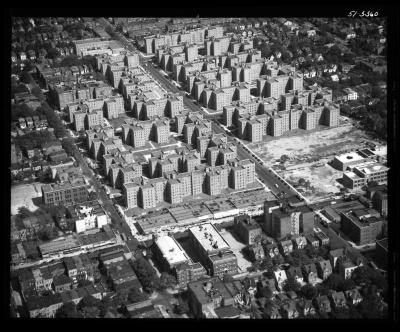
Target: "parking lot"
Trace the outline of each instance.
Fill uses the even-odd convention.
[[[238,266],[240,270],[239,272],[244,272],[248,270],[246,269],[252,265],[249,261],[245,259],[242,253],[242,249],[246,247],[246,244],[243,243],[237,240],[230,230],[225,229],[221,229],[221,232],[220,232],[223,237],[228,243],[231,249],[234,253],[236,255],[238,263]]]

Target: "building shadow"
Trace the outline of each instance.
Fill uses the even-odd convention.
[[[43,203],[42,197],[34,197],[36,198],[32,198],[32,201],[35,206],[40,207]]]

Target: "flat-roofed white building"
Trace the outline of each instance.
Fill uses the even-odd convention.
[[[92,202],[88,202],[84,204],[81,204],[70,207],[69,210],[71,217],[75,219],[75,228],[77,233],[81,233],[94,228],[101,228],[108,223],[107,216],[105,212],[97,200]]]
[[[205,252],[209,253],[208,254],[223,250],[227,250],[230,248],[228,244],[219,233],[215,227],[215,226],[210,223],[206,223],[201,225],[189,228],[189,231],[201,246]]]
[[[365,162],[368,159],[357,152],[350,152],[348,153],[342,154],[334,157],[334,159],[332,165],[335,168],[341,171],[346,171],[347,167],[356,165],[357,164]]]
[[[354,189],[361,188],[365,183],[365,179],[359,176],[355,173],[353,171],[349,171],[344,173],[342,178],[344,186],[350,189]]]
[[[222,277],[225,274],[238,274],[237,258],[231,250],[229,245],[214,226],[210,223],[205,223],[198,226],[191,227],[189,230],[189,237],[192,245],[198,255],[201,262],[207,270],[209,275]]]
[[[171,268],[172,266],[191,261],[187,254],[177,241],[173,237],[167,236],[161,236],[156,239],[155,242],[157,246],[161,252],[163,257],[168,263]]]
[[[187,283],[193,281],[197,280],[207,274],[206,271],[202,265],[198,262],[194,263],[176,239],[172,236],[160,236],[155,239],[154,257],[161,265],[162,269],[172,273],[176,278],[178,285],[182,287],[186,287]]]

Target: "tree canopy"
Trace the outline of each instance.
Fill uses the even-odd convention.
[[[140,302],[146,300],[147,298],[147,296],[138,289],[134,287],[130,289],[128,295],[128,301],[132,303]]]
[[[82,318],[82,316],[77,310],[77,308],[74,302],[69,302],[65,303],[56,311],[55,316],[57,318]]]
[[[292,276],[291,276],[287,278],[284,284],[283,289],[288,292],[289,291],[293,291],[297,293],[301,288],[301,284]]]

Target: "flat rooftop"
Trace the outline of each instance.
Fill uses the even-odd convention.
[[[373,174],[377,172],[388,171],[389,169],[389,168],[379,163],[373,163],[375,164],[371,164],[364,166],[365,165],[360,165],[355,168],[359,169],[362,172],[368,175],[371,174]]]
[[[345,175],[349,178],[354,179],[361,179],[361,177],[352,171],[350,171],[342,173]]]
[[[210,223],[206,223],[199,226],[191,227],[189,230],[197,240],[203,247],[207,252],[212,252],[216,250],[224,249],[228,249],[230,248],[228,244],[219,233],[214,226]]]
[[[162,236],[157,238],[155,242],[158,247],[161,251],[163,255],[163,257],[167,260],[170,265],[186,262],[190,260],[187,254],[179,244],[173,237],[167,236]]]
[[[357,152],[351,152],[343,154],[342,154],[335,157],[335,159],[339,160],[340,162],[345,163],[357,161],[361,161],[365,159],[364,157]]]
[[[50,242],[40,245],[39,248],[42,254],[43,255],[54,252],[58,252],[64,250],[68,250],[74,248],[79,247],[79,242],[75,239],[70,237],[70,238],[63,239]]]

